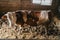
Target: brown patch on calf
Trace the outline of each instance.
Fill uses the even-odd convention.
[[[27,24],[33,26],[37,26],[37,25],[34,19],[30,18],[29,18],[26,23]]]
[[[4,14],[1,18],[3,22],[4,20],[4,23],[7,19],[7,16],[5,15]]]
[[[24,22],[28,21],[27,20],[27,16],[28,12],[27,11],[23,11],[25,12],[22,12]]]
[[[2,16],[2,19],[7,19],[7,16],[3,15],[5,16]]]
[[[37,26],[36,22],[37,20],[37,18],[33,17],[36,15],[33,15],[33,12],[35,11],[29,12],[31,11],[28,11],[27,18],[26,24],[33,26]]]
[[[24,10],[20,11],[17,11],[16,13],[17,21],[16,19],[16,24],[21,25],[23,25],[27,20],[27,15],[26,11],[22,11]]]

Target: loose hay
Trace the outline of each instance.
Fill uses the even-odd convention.
[[[6,23],[2,23],[2,26],[0,26],[0,39],[59,39],[60,37],[58,34],[54,35],[54,33],[50,35],[47,35],[49,31],[50,30],[47,30],[46,26],[43,25],[35,26],[26,25],[26,24],[21,27],[16,26],[12,27],[9,27]],[[56,28],[52,26],[52,27],[47,28],[49,29],[54,28],[52,29],[56,30]],[[58,31],[57,33],[59,33]]]

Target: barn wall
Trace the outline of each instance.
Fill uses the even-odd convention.
[[[0,11],[13,11],[21,9],[34,10],[38,10],[45,9],[49,10],[47,9],[52,9],[53,8],[54,9],[56,7],[49,6],[45,6],[37,5],[32,3],[32,0],[0,0]],[[55,2],[54,1],[54,3],[55,3]]]
[[[16,1],[18,0],[0,0],[0,11],[9,11],[18,10],[21,6],[21,0]]]

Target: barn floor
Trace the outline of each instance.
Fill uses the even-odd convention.
[[[25,23],[23,27],[17,27],[17,26],[14,26],[14,27],[8,27],[9,26],[3,23],[2,28],[0,24],[0,39],[60,39],[60,35],[59,35],[60,32],[59,31],[57,31],[57,28],[54,27],[53,26],[48,28],[48,29],[50,29],[50,33],[49,30],[46,29],[46,27],[44,25],[39,25],[39,26],[30,26],[30,25],[26,25]],[[53,30],[51,30],[52,28]],[[53,31],[52,33],[51,31]],[[50,26],[51,26],[51,25]],[[54,31],[53,30],[54,30]],[[49,35],[48,34],[49,34]]]

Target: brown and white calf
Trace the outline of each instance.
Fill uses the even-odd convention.
[[[8,12],[4,15],[2,16],[2,20],[6,21],[7,20],[9,24],[10,27],[14,25],[23,25],[27,20],[27,14],[26,16],[27,12],[25,10],[21,10],[21,11],[9,12]]]
[[[2,16],[2,20],[7,20],[9,24],[9,26],[12,26],[17,24],[18,25],[23,25],[25,23],[29,25],[35,26],[46,22],[47,21],[51,19],[49,18],[50,16],[48,12],[51,12],[49,10],[45,11],[29,11],[25,10],[21,10],[19,11],[11,12],[7,12],[6,14]]]
[[[48,21],[50,16],[49,15],[50,10],[45,11],[46,10],[41,11],[34,11],[36,12],[32,11],[30,14],[37,24],[41,24],[46,22],[47,21]]]

